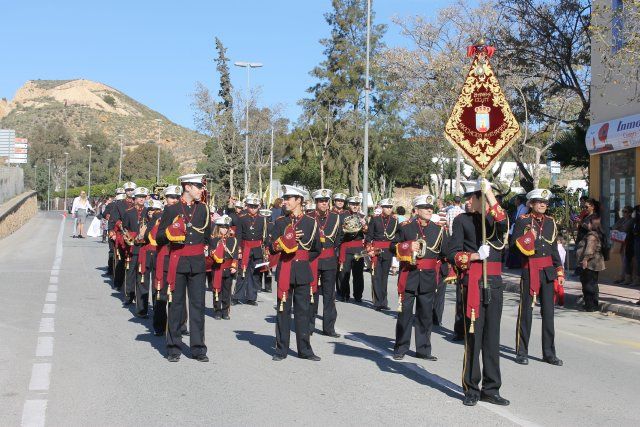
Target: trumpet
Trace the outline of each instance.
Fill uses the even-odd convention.
[[[123,230],[123,239],[125,243],[129,246],[133,246],[135,242],[134,238],[133,238],[128,230]]]
[[[355,254],[354,253],[354,258],[356,261],[361,259],[364,258],[370,258],[372,255],[368,252],[371,252],[367,250],[363,250],[359,252]],[[373,253],[373,256],[377,256],[381,254],[382,250],[379,248],[374,248],[372,249]]]
[[[419,247],[418,251],[412,251],[412,255],[411,264],[414,265],[417,263],[417,259],[423,259],[426,254],[427,244],[425,240],[421,239],[417,239],[415,243],[418,243]]]

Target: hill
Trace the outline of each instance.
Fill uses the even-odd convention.
[[[34,80],[26,82],[16,93],[12,101],[0,100],[0,128],[15,129],[18,135],[28,137],[35,126],[54,121],[58,121],[64,124],[75,137],[90,131],[102,131],[115,142],[119,142],[118,134],[123,134],[127,149],[131,149],[141,144],[158,140],[158,124],[157,119],[161,120],[160,127],[160,143],[162,147],[171,151],[180,164],[182,172],[190,172],[194,170],[197,162],[202,156],[202,150],[206,141],[206,136],[176,124],[157,112],[140,103],[118,90],[101,83],[82,79],[76,80]]]

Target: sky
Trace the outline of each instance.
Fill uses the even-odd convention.
[[[251,70],[251,86],[260,88],[259,106],[283,105],[283,115],[294,121],[301,111],[296,102],[306,96],[305,90],[315,82],[308,72],[323,60],[322,47],[318,41],[330,34],[323,15],[331,10],[331,0],[185,0],[181,1],[113,0],[106,2],[67,0],[0,0],[0,98],[12,99],[17,89],[27,81],[36,79],[63,80],[82,78],[101,82],[121,91],[185,127],[194,128],[191,96],[198,81],[217,92],[218,78],[213,60],[215,56],[214,37],[219,37],[228,49],[227,54],[231,61],[250,61],[263,63],[264,67]],[[390,18],[418,15],[434,17],[439,9],[455,0],[373,0],[375,22],[389,25],[384,41],[389,46],[412,46]],[[232,82],[236,89],[246,90],[246,70],[232,66]]]

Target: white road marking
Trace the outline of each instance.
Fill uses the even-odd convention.
[[[38,341],[36,351],[36,357],[51,357],[53,354],[53,350],[54,338],[49,336],[42,337],[38,337]]]
[[[51,271],[51,275],[54,276],[58,276],[59,274],[59,268],[53,267]]]
[[[632,354],[636,354],[634,355],[640,356],[640,352],[632,352]]]
[[[29,385],[29,391],[47,391],[49,388],[50,381],[51,363],[34,363],[32,369],[32,373]]]
[[[560,330],[558,332],[580,339],[591,342],[592,343],[605,346],[609,346],[612,344],[601,341],[570,332]]]
[[[43,310],[42,313],[45,314],[55,314],[56,309],[56,305],[54,304],[44,304]]]
[[[58,283],[58,279],[60,279],[56,276],[51,276],[50,279],[50,283]]]
[[[40,322],[39,333],[54,333],[55,331],[54,322],[54,318],[50,317],[43,317]]]
[[[44,299],[48,302],[56,302],[57,300],[57,293],[47,293],[46,295],[46,299]]]
[[[47,289],[47,292],[57,292],[58,290],[58,285],[52,285],[54,284],[50,285],[49,285]]]
[[[26,400],[24,405],[21,423],[21,426],[26,427],[43,427],[45,424],[45,417],[47,405],[47,400],[43,399],[36,400]]]

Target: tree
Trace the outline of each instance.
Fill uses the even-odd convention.
[[[554,145],[550,148],[550,155],[551,159],[560,162],[562,166],[571,169],[580,169],[585,180],[588,180],[588,170],[590,162],[590,157],[585,144],[586,131],[577,126],[573,129],[562,132]]]
[[[138,146],[125,154],[123,161],[123,168],[122,172],[124,180],[155,180],[157,175],[157,145],[153,143],[146,143]],[[172,153],[164,149],[160,149],[160,173],[161,179],[178,171],[178,165]]]

